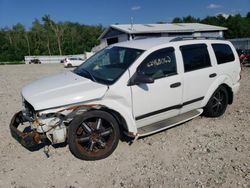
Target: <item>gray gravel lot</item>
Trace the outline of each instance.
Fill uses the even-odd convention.
[[[9,130],[8,126],[11,118],[14,113],[21,109],[21,101],[20,92],[22,87],[33,80],[38,79],[44,76],[63,71],[65,71],[62,64],[58,65],[18,65],[0,66],[0,157],[0,187],[101,187],[234,187],[246,187],[250,188],[250,67],[244,69],[243,74],[240,91],[236,97],[233,105],[229,106],[224,116],[213,119],[200,117],[176,127],[148,137],[140,139],[130,146],[125,142],[120,142],[117,149],[111,156],[106,159],[92,162],[82,161],[74,158],[68,150],[68,146],[59,148],[50,147],[50,158],[46,157],[42,149],[35,152],[31,152],[25,149],[10,136]]]

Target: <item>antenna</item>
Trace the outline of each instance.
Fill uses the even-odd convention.
[[[133,24],[134,18],[132,17],[130,18],[131,24],[131,30],[134,30],[133,26],[134,22]]]

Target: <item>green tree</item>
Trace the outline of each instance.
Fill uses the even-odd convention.
[[[8,61],[23,60],[24,56],[29,55],[58,55],[81,54],[86,51],[90,51],[93,47],[99,44],[98,38],[104,29],[101,25],[93,26],[70,22],[56,22],[48,15],[44,15],[41,20],[35,19],[30,29],[26,30],[22,24],[18,23],[11,28],[0,28],[0,61]],[[226,27],[229,29],[225,33],[225,38],[229,38],[250,37],[250,11],[245,16],[239,15],[231,15],[226,18],[222,15],[212,16],[208,16],[203,19],[196,18],[190,15],[182,18],[176,16],[172,21],[172,23],[201,23]]]
[[[189,15],[185,17],[182,18],[184,19],[182,19],[184,23],[193,23],[200,22],[199,18],[194,18],[193,16]]]
[[[182,18],[178,17],[175,17],[172,21],[172,23],[183,23],[183,22]]]
[[[49,26],[51,31],[53,31],[54,32],[57,44],[58,45],[59,55],[62,55],[63,54],[62,49],[62,41],[65,28],[63,23],[56,23],[51,19],[49,15],[45,15],[42,19],[44,21],[45,25]],[[47,28],[48,30],[48,27]]]

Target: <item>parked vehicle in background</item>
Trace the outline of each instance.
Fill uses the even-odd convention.
[[[243,50],[240,56],[240,62],[244,65],[250,64],[250,50]]]
[[[210,39],[193,39],[169,37],[170,38],[156,38],[136,40],[119,43],[110,46],[95,54],[75,70],[58,74],[33,82],[22,89],[23,110],[14,115],[11,121],[10,127],[12,135],[26,147],[35,146],[48,138],[52,144],[67,142],[73,155],[80,159],[87,160],[95,160],[102,159],[110,155],[116,148],[121,135],[125,134],[133,139],[155,133],[192,119],[203,113],[206,117],[218,117],[224,114],[228,105],[233,103],[233,99],[239,88],[240,75],[241,69],[238,55],[230,41]],[[22,132],[18,130],[18,125],[24,122],[29,122],[30,132]]]
[[[38,59],[34,59],[30,60],[29,64],[41,64],[41,61]]]
[[[241,49],[236,49],[237,53],[240,58],[241,54],[243,54],[243,50]]]
[[[60,63],[64,63],[66,59],[65,57],[64,59],[60,60]]]
[[[81,65],[85,60],[79,57],[69,57],[65,59],[64,62],[64,67],[66,68],[71,67],[75,67]]]

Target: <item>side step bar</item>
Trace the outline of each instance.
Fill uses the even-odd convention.
[[[156,133],[157,132],[167,129],[192,119],[200,115],[203,111],[202,109],[196,109],[198,110],[193,110],[177,116],[152,124],[148,125],[138,128],[138,136],[136,137],[141,137]]]

